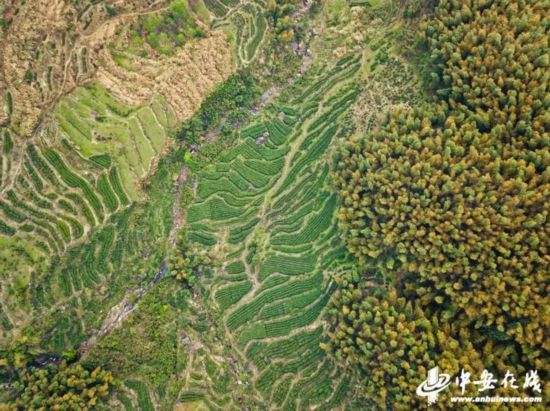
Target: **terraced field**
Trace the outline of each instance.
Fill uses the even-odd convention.
[[[232,0],[205,0],[205,4],[215,18],[214,28],[220,28],[227,27],[235,33],[236,51],[237,60],[241,66],[245,66],[252,62],[257,56],[258,49],[264,38],[267,28],[267,22],[264,16],[266,5],[264,1],[248,1],[239,2]]]
[[[210,248],[224,262],[223,269],[216,273],[211,283],[212,297],[222,313],[223,323],[229,337],[250,370],[252,383],[266,402],[274,408],[294,409],[317,405],[324,409],[331,409],[342,401],[351,383],[319,347],[323,326],[321,315],[335,285],[329,280],[329,272],[334,263],[347,257],[343,245],[336,233],[335,215],[336,200],[328,188],[329,144],[343,132],[340,120],[360,92],[354,77],[361,65],[360,56],[351,55],[341,59],[333,68],[321,67],[288,90],[284,96],[251,125],[240,131],[240,141],[221,156],[217,162],[200,172],[196,200],[188,209],[188,238]]]
[[[52,349],[61,351],[78,343],[89,329],[102,318],[102,302],[108,306],[115,303],[131,272],[113,274],[140,252],[144,240],[155,242],[169,231],[170,215],[161,217],[166,210],[170,210],[170,196],[162,195],[156,202],[166,200],[167,204],[156,211],[135,205],[137,201],[143,201],[142,182],[150,176],[153,166],[166,146],[168,135],[177,124],[176,114],[161,96],[155,96],[148,105],[128,107],[116,99],[102,87],[94,83],[78,88],[60,100],[47,127],[41,133],[42,141],[14,146],[9,130],[2,131],[0,223],[1,262],[7,268],[1,272],[6,285],[2,290],[3,299],[0,317],[2,324],[1,339],[9,337],[9,331],[32,321],[36,326],[51,329],[45,344]],[[136,226],[138,216],[150,218],[152,228],[147,225]],[[60,318],[52,325],[48,323],[53,318]],[[155,270],[161,263],[154,262]]]
[[[36,144],[28,144],[20,155],[20,172],[12,183],[6,181],[3,191],[6,195],[0,204],[3,233],[9,235],[17,234],[24,238],[38,238],[37,245],[46,252],[59,253],[78,240],[93,227],[103,223],[112,214],[129,206],[131,201],[137,198],[138,182],[150,171],[153,159],[161,150],[166,140],[167,133],[177,122],[170,107],[159,96],[148,107],[132,108],[121,105],[102,88],[93,85],[77,90],[63,99],[56,110],[56,131],[61,134],[62,144],[53,148],[40,149]],[[10,167],[10,134],[6,129],[4,138],[2,162],[6,168]]]
[[[70,59],[73,52],[78,71],[67,63],[63,79],[55,75],[48,89],[57,87],[59,92],[43,101],[43,112],[34,107],[33,118],[21,115],[23,104],[35,104],[30,100],[6,90],[6,113],[0,112],[0,277],[0,346],[5,347],[12,343],[14,335],[24,331],[40,336],[40,348],[57,354],[75,349],[100,326],[109,309],[121,301],[127,291],[147,283],[161,270],[166,253],[166,243],[173,219],[174,183],[171,178],[181,171],[183,154],[177,147],[169,151],[169,135],[196,111],[204,97],[235,70],[226,35],[220,31],[207,31],[206,35],[175,50],[173,55],[157,59],[145,55],[119,52],[124,48],[124,26],[139,14],[160,13],[163,9],[160,4],[152,4],[146,9],[127,13],[120,7],[112,20],[91,23],[93,27],[69,53],[70,42],[65,45]],[[29,71],[34,77],[32,85],[38,89],[44,85],[43,76]],[[119,64],[113,57],[116,50],[127,59],[128,67]],[[58,85],[59,81],[66,83],[69,93]],[[88,43],[97,47],[93,49],[79,46]],[[19,117],[29,119],[21,127]]]
[[[81,155],[96,162],[106,156],[111,156],[119,166],[124,187],[136,198],[136,182],[144,178],[150,171],[153,159],[160,153],[166,141],[168,132],[177,126],[177,118],[172,108],[161,95],[156,95],[150,104],[140,107],[133,107],[122,104],[111,96],[102,86],[92,84],[78,89],[61,100],[56,109],[55,115],[61,132],[70,141],[76,145]]]
[[[69,247],[63,255],[54,259],[45,277],[31,278],[30,291],[30,303],[35,315],[30,328],[41,330],[44,336],[41,345],[50,352],[61,352],[77,348],[93,331],[99,329],[110,308],[122,301],[129,291],[149,283],[162,271],[162,263],[166,255],[167,239],[173,223],[172,208],[175,194],[171,176],[180,171],[181,165],[175,158],[182,158],[182,153],[178,151],[160,160],[155,174],[146,180],[151,199],[134,202],[129,206],[110,215],[102,224],[90,230],[87,239]]]

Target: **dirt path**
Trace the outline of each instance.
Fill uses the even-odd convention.
[[[97,330],[85,341],[80,345],[79,350],[80,355],[83,356],[94,346],[98,338],[110,333],[121,325],[122,321],[126,318],[138,307],[139,303],[148,292],[152,289],[155,284],[163,278],[167,271],[166,263],[164,260],[159,270],[148,284],[129,291],[125,295],[119,303],[112,307],[104,320],[102,326]],[[181,213],[180,205],[181,193],[188,176],[188,169],[186,165],[182,165],[176,184],[176,192],[174,198],[172,212],[172,226],[168,238],[168,253],[175,246],[180,227],[186,216]]]

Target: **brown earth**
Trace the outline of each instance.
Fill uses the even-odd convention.
[[[224,33],[215,31],[209,33],[208,37],[188,44],[179,50],[172,56],[158,56],[147,58],[131,55],[133,71],[126,70],[114,61],[110,51],[105,49],[101,50],[99,54],[99,65],[96,76],[97,80],[106,87],[118,98],[125,103],[134,105],[149,101],[156,94],[163,94],[175,111],[179,120],[184,120],[190,117],[198,107],[203,98],[219,83],[228,77],[234,71],[231,48]]]
[[[9,127],[19,135],[30,136],[45,123],[49,113],[59,98],[76,87],[92,80],[98,80],[113,91],[117,97],[128,103],[143,103],[156,93],[162,93],[173,106],[180,120],[189,117],[205,95],[219,82],[224,80],[234,69],[231,59],[231,51],[225,35],[220,32],[207,32],[207,37],[189,44],[180,49],[171,57],[154,55],[147,57],[131,56],[134,70],[129,71],[117,65],[112,59],[109,45],[138,16],[162,11],[167,6],[168,0],[113,0],[87,6],[83,5],[77,6],[68,0],[35,0],[20,4],[14,0],[4,6],[4,15],[13,19],[8,28],[0,32],[0,122],[9,122]],[[8,113],[7,93],[12,95],[13,113]],[[106,6],[117,13],[108,13]]]

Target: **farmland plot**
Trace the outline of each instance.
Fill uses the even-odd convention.
[[[344,59],[331,69],[324,69],[313,79],[307,77],[293,87],[288,94],[296,97],[291,101],[284,96],[251,125],[241,130],[239,143],[222,154],[217,162],[200,172],[196,200],[188,209],[189,239],[213,249],[225,263],[212,279],[212,296],[222,313],[223,321],[234,346],[248,365],[254,385],[266,402],[285,409],[304,408],[315,405],[330,409],[341,402],[349,387],[349,382],[319,347],[323,327],[322,314],[334,287],[329,277],[331,264],[346,257],[343,245],[336,234],[335,218],[336,200],[329,188],[329,144],[343,132],[339,121],[359,93],[354,78],[360,66],[359,55]]]
[[[162,212],[135,207],[136,200],[143,198],[141,182],[150,177],[153,166],[168,143],[167,136],[177,123],[174,111],[162,96],[155,96],[148,105],[134,107],[123,104],[104,88],[92,83],[61,98],[53,113],[53,119],[43,133],[43,140],[27,144],[14,145],[9,130],[2,130],[0,226],[1,261],[12,264],[2,271],[3,280],[8,284],[0,313],[0,339],[9,338],[9,331],[28,323],[51,330],[45,344],[52,350],[61,351],[78,343],[91,325],[101,317],[102,304],[98,304],[98,299],[104,299],[107,283],[111,292],[107,298],[114,303],[117,289],[125,284],[122,275],[112,275],[138,252],[142,241],[155,241],[167,232]],[[135,226],[137,217],[145,213],[154,213],[148,217],[155,226],[151,230]],[[42,310],[49,311],[54,318],[59,318],[54,327],[47,323],[48,316],[41,315],[37,321],[31,317]],[[24,308],[27,303],[33,307],[32,316]],[[59,310],[64,304],[71,309]],[[23,292],[25,304],[21,303]]]
[[[239,65],[245,66],[252,62],[256,57],[260,45],[264,39],[267,28],[267,21],[265,17],[265,6],[263,2],[259,1],[248,1],[240,2],[224,0],[206,0],[205,4],[215,19],[214,27],[229,27],[235,32],[235,38],[236,48],[235,52]]]

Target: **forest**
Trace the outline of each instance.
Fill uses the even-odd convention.
[[[346,143],[335,155],[335,182],[342,204],[338,216],[350,252],[355,255],[363,271],[342,273],[337,279],[340,287],[332,299],[330,314],[334,325],[329,346],[337,356],[364,369],[365,395],[380,405],[414,406],[419,400],[409,394],[422,378],[417,371],[440,364],[456,375],[462,367],[476,374],[489,367],[502,374],[511,369],[519,375],[536,368],[546,378],[549,370],[548,254],[550,175],[548,97],[549,64],[547,24],[543,2],[440,1],[432,19],[427,22],[424,37],[434,69],[430,77],[437,100],[408,111],[394,110],[380,130]],[[382,283],[372,288],[370,278],[383,277]]]

